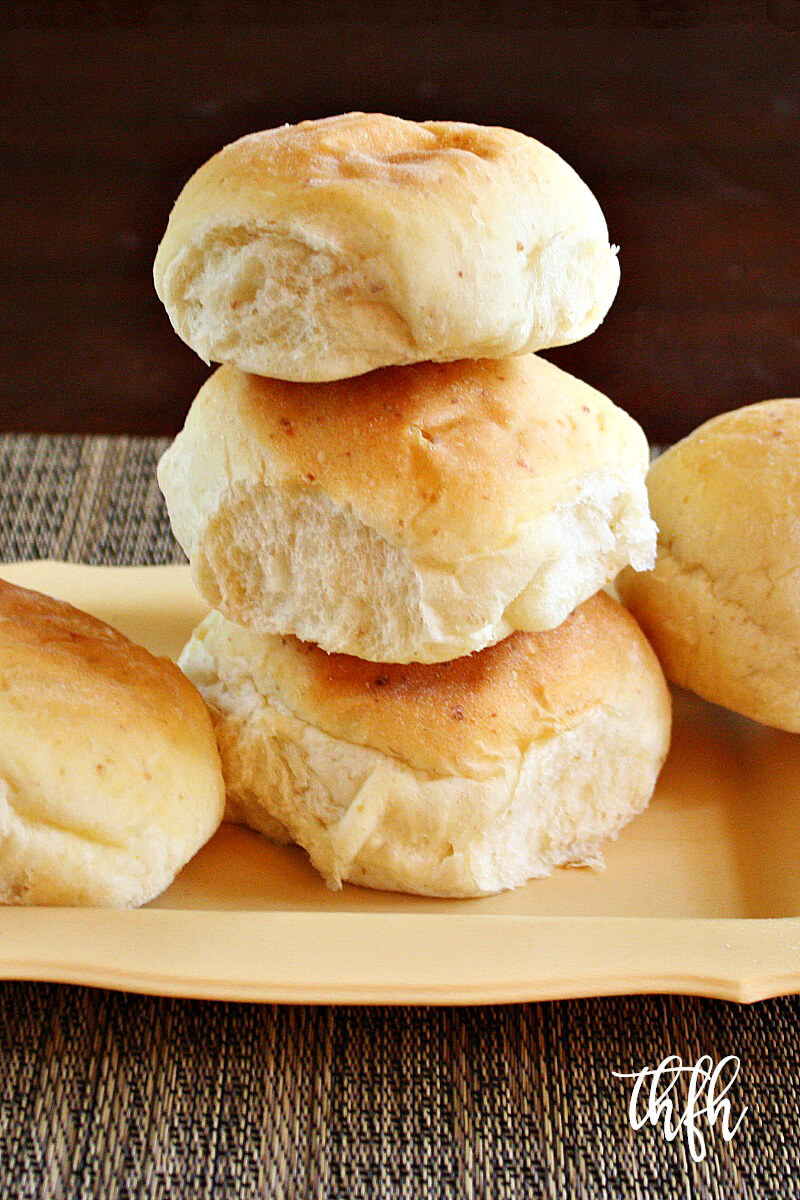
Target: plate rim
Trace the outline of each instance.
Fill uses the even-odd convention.
[[[155,995],[209,1000],[277,1003],[471,1005],[641,994],[684,994],[747,1003],[800,991],[800,918],[742,918],[556,917],[503,914],[254,912],[238,910],[7,908],[0,910],[0,979],[75,984]]]

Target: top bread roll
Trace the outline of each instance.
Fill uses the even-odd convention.
[[[220,762],[210,716],[200,695],[171,661],[157,658],[109,626],[72,606],[0,580],[0,903],[54,905],[139,906],[165,890],[180,869],[214,833],[223,817],[224,793]]]
[[[555,627],[581,602],[611,580],[626,563],[645,569],[654,561],[655,538],[644,482],[649,458],[646,438],[637,423],[602,394],[533,354],[501,359],[389,368],[346,381],[306,385],[247,375],[228,364],[216,370],[195,399],[183,430],[159,463],[158,476],[175,534],[190,559],[194,579],[203,597],[233,621],[265,633],[288,633],[332,651],[381,662],[441,662],[492,644],[516,630],[536,631]]]
[[[311,382],[346,378],[388,365],[508,355],[577,341],[595,330],[611,306],[620,272],[601,209],[587,186],[557,154],[531,138],[511,130],[448,122],[416,123],[378,114],[353,113],[248,135],[224,148],[193,175],[177,200],[155,262],[155,287],[179,336],[206,361],[231,362],[249,372],[287,380]]]
[[[669,678],[699,695],[763,723],[800,733],[800,401],[786,398],[753,405],[713,418],[654,462],[647,479],[653,515],[659,527],[657,560],[654,570],[638,575],[626,571],[619,580],[619,591],[655,647]]]

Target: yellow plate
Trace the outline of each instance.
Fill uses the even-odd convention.
[[[643,992],[680,992],[747,1001],[800,990],[800,738],[764,729],[685,696],[677,696],[673,747],[652,804],[607,850],[605,871],[567,869],[510,893],[474,901],[428,900],[347,886],[339,893],[329,892],[299,850],[273,846],[247,830],[225,825],[156,902],[139,911],[0,908],[0,977],[73,982],[160,994],[235,1000],[372,1003],[485,1003]],[[104,618],[157,653],[175,656],[205,608],[193,590],[186,567],[107,568],[32,562],[1,567],[0,576],[60,597]]]

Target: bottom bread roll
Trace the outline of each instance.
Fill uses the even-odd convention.
[[[224,811],[224,788],[212,724],[202,699],[172,662],[155,657],[106,624],[64,602],[0,581],[0,904],[138,906],[158,895],[218,828]]]
[[[558,629],[538,634],[518,633],[478,653],[441,664],[381,665],[323,651],[290,636],[264,635],[236,626],[215,611],[197,628],[179,664],[205,697],[215,721],[228,797],[227,819],[245,823],[273,838],[299,842],[331,887],[346,881],[383,889],[446,897],[480,896],[515,887],[565,864],[599,864],[601,845],[647,805],[668,748],[671,718],[669,693],[655,655],[631,616],[606,594],[599,594],[580,606]]]

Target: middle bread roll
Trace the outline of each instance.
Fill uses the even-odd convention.
[[[648,443],[636,422],[597,391],[533,354],[511,358],[388,368],[336,383],[299,384],[258,377],[224,365],[207,381],[194,402],[184,429],[162,459],[158,471],[174,531],[190,560],[196,585],[209,603],[233,621],[263,633],[291,633],[324,649],[378,662],[447,661],[498,642],[515,631],[535,632],[554,628],[627,565],[644,570],[654,563],[655,537],[644,480],[648,464]]]

